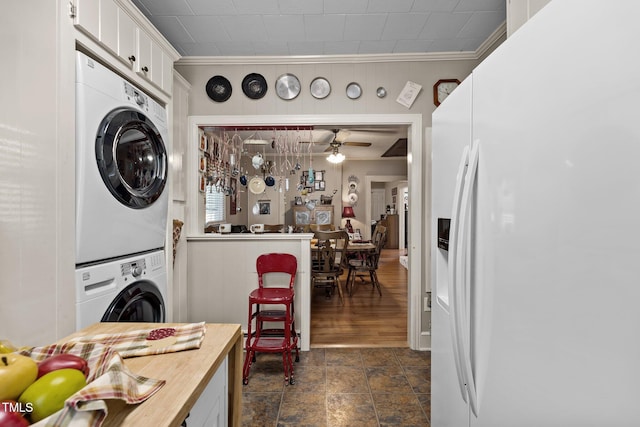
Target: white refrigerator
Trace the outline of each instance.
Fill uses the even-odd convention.
[[[628,0],[553,0],[476,68],[433,114],[432,145],[432,229],[437,231],[432,243],[434,292],[432,307],[432,426],[533,427],[640,426],[640,376],[640,2]]]

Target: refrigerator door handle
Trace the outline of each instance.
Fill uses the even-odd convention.
[[[456,179],[454,197],[450,224],[448,272],[449,278],[449,292],[448,299],[450,323],[450,330],[452,341],[453,353],[460,390],[463,400],[467,403],[467,396],[464,375],[462,369],[462,356],[459,346],[459,326],[457,323],[457,314],[459,309],[456,305],[458,289],[459,287],[458,282],[459,278],[458,274],[457,259],[458,235],[460,206],[468,163],[469,157],[469,148],[465,145],[462,155]]]
[[[458,281],[460,285],[456,292],[456,322],[459,326],[457,336],[463,377],[467,385],[467,393],[469,404],[474,415],[478,417],[477,391],[471,363],[471,343],[470,306],[471,284],[471,271],[470,264],[471,260],[470,217],[471,206],[477,175],[477,170],[479,158],[479,140],[474,140],[471,150],[460,205],[460,212],[458,232],[458,242],[456,260]]]

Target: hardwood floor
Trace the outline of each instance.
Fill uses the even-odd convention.
[[[407,305],[408,271],[399,263],[399,256],[405,251],[394,249],[383,249],[377,274],[381,285],[382,297],[371,285],[369,281],[363,282],[357,279],[358,283],[353,296],[349,297],[344,287],[346,280],[346,271],[341,280],[345,296],[345,305],[340,304],[337,293],[327,300],[323,289],[313,289],[311,303],[311,347],[319,348],[334,347],[408,347],[407,336]]]

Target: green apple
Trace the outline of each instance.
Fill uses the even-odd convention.
[[[66,368],[53,371],[44,375],[31,384],[20,396],[18,401],[25,405],[31,405],[32,409],[30,416],[31,422],[37,422],[62,409],[66,400],[82,388],[86,386],[86,380],[82,371],[75,369]]]
[[[38,369],[37,363],[29,357],[16,353],[0,354],[0,400],[16,400],[24,390],[36,380]]]

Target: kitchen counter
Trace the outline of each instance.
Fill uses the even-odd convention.
[[[261,241],[268,240],[309,240],[313,237],[313,233],[229,233],[225,234],[217,233],[206,233],[204,234],[187,236],[187,241],[248,241],[257,240]]]
[[[136,405],[129,405],[119,400],[107,400],[108,414],[103,427],[117,426],[132,427],[146,426],[163,427],[179,427],[227,355],[228,355],[228,425],[236,427],[241,426],[242,358],[243,347],[240,324],[213,324],[207,323],[205,337],[199,349],[150,356],[136,357],[124,359],[125,364],[133,373],[152,378],[166,380],[166,384],[155,394],[146,401]],[[178,326],[173,323],[96,323],[59,341],[61,343],[76,337],[99,334],[116,334],[134,330]]]

